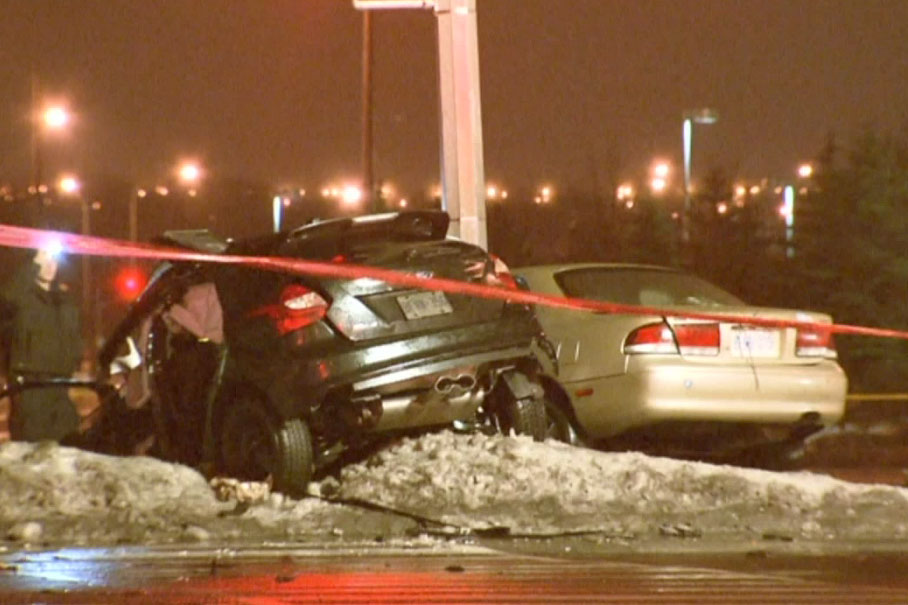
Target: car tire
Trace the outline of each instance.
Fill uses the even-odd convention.
[[[556,403],[552,401],[547,397],[545,401],[546,424],[545,439],[551,439],[575,446],[582,446],[583,442],[570,419],[569,415]]]
[[[236,402],[227,409],[221,426],[220,449],[223,470],[229,475],[243,480],[264,481],[270,478],[274,490],[296,497],[304,495],[313,472],[313,450],[311,434],[306,422],[299,418],[277,420],[268,411],[261,402],[253,399],[245,399]]]
[[[500,420],[500,425],[505,433],[512,431],[517,434],[530,436],[536,441],[542,441],[546,438],[547,421],[545,401],[544,397],[530,397],[518,400],[509,398],[502,407],[502,416]]]

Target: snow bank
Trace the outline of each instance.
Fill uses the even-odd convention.
[[[0,527],[5,528],[7,538],[31,542],[45,541],[83,543],[140,542],[157,538],[178,539],[198,521],[214,517],[226,507],[217,501],[204,478],[192,469],[142,457],[126,459],[90,453],[49,442],[34,444],[10,442],[0,446]]]
[[[400,510],[437,519],[453,525],[477,529],[501,527],[518,534],[542,534],[591,531],[626,536],[656,533],[671,535],[741,534],[779,537],[892,539],[908,537],[908,490],[886,486],[858,485],[811,473],[780,473],[652,457],[633,453],[608,453],[570,447],[556,442],[536,443],[527,438],[441,433],[404,441],[341,473],[339,496],[370,500]]]
[[[339,500],[358,500],[466,530],[504,529],[513,534],[543,535],[583,532],[626,538],[713,536],[731,540],[800,539],[902,540],[908,538],[908,490],[887,486],[857,485],[810,473],[779,473],[650,457],[631,453],[604,453],[518,437],[461,435],[445,432],[401,441],[361,463],[346,467],[339,476],[312,485],[312,491]],[[313,498],[294,500],[269,492],[266,485],[241,485],[234,481],[208,481],[193,469],[144,457],[120,458],[95,454],[52,444],[8,443],[0,446],[0,538],[35,545],[96,545],[128,543],[308,541],[315,540],[405,540],[421,529],[417,522],[405,516]]]

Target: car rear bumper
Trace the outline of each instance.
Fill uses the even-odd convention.
[[[667,421],[716,422],[772,424],[794,424],[809,414],[816,414],[821,425],[829,425],[838,422],[844,416],[847,379],[843,370],[834,361],[823,361],[809,365],[752,367],[745,365],[730,367],[697,367],[692,364],[648,359],[646,363],[631,367],[626,374],[569,384],[568,388],[580,423],[591,437],[609,437],[631,428]]]
[[[537,334],[536,327],[525,317],[516,316],[499,321],[475,324],[441,332],[433,332],[404,339],[388,340],[367,346],[360,345],[343,347],[317,356],[274,356],[267,360],[257,360],[261,373],[251,378],[263,388],[281,413],[290,416],[305,412],[306,407],[318,406],[336,392],[346,397],[369,392],[380,393],[384,396],[403,390],[411,391],[429,388],[434,384],[433,378],[449,374],[456,378],[467,372],[479,374],[492,368],[532,359],[531,345]],[[481,377],[477,375],[477,387],[481,386]]]

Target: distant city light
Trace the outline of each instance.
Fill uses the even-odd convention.
[[[654,193],[661,194],[666,190],[667,186],[667,182],[665,178],[656,176],[650,182],[650,187]]]
[[[716,210],[718,214],[723,215],[727,213],[729,208],[728,209],[728,204],[725,202],[719,202],[716,206]]]
[[[363,192],[360,187],[352,185],[346,185],[341,192],[340,198],[343,203],[347,205],[355,205],[362,201],[363,197]]]
[[[737,185],[735,188],[735,196],[738,197],[742,197],[746,195],[747,193],[747,188],[743,185]]]
[[[178,175],[181,181],[191,184],[197,182],[201,177],[202,170],[196,162],[183,162],[178,169]]]
[[[554,198],[555,193],[553,186],[547,184],[540,187],[536,196],[533,200],[538,204],[546,204],[551,202]]]
[[[502,200],[507,199],[508,195],[508,191],[496,184],[488,184],[486,190],[486,198],[490,200]]]
[[[631,199],[634,197],[634,186],[628,183],[626,183],[619,186],[616,193],[617,199],[620,201]]]
[[[408,205],[408,200],[404,198],[401,198],[399,201],[399,206],[402,208],[406,208]]]
[[[61,192],[67,195],[72,195],[77,193],[80,189],[81,185],[77,178],[70,175],[62,177],[59,182],[59,187]]]
[[[760,194],[761,190],[760,186],[756,185],[754,185],[750,187],[749,192],[751,195],[755,195]]]
[[[813,173],[813,168],[811,164],[807,163],[802,163],[798,168],[798,173],[799,177],[804,178],[810,178]]]
[[[653,167],[653,173],[654,177],[666,180],[672,170],[669,163],[662,161],[658,161]]]
[[[49,129],[57,130],[62,128],[67,125],[70,119],[70,116],[67,110],[61,106],[52,106],[45,110],[42,117],[44,123]]]

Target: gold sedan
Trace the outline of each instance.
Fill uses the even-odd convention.
[[[773,445],[785,445],[772,451],[789,451],[815,431],[840,421],[844,413],[847,379],[837,361],[832,335],[827,331],[788,327],[771,328],[751,326],[733,318],[741,317],[828,324],[832,317],[821,313],[750,306],[729,293],[693,275],[665,267],[602,263],[537,266],[513,270],[521,286],[539,293],[666,309],[666,315],[633,315],[596,313],[537,306],[537,315],[558,359],[546,382],[550,413],[550,436],[570,442],[682,454],[693,453],[719,458]],[[705,321],[672,317],[670,311],[728,315],[729,321]]]

